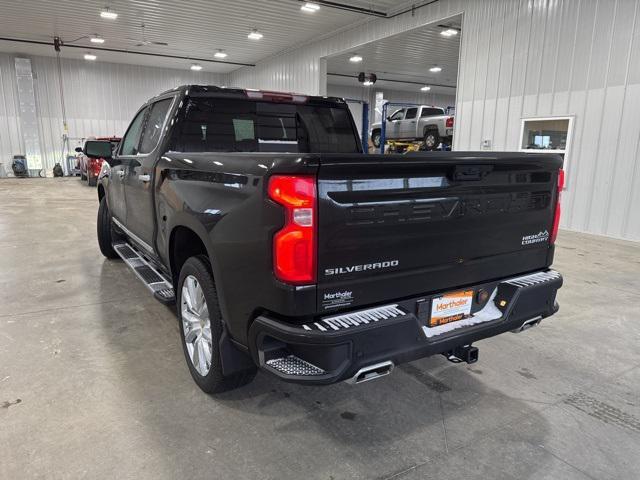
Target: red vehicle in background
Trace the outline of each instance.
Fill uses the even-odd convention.
[[[80,153],[78,160],[81,180],[88,181],[88,186],[96,186],[99,174],[102,168],[103,160],[102,158],[89,158],[82,152],[82,148],[79,147],[75,150]],[[87,140],[109,141],[112,145],[112,151],[116,149],[121,140],[119,137],[99,137],[97,138],[91,138]]]

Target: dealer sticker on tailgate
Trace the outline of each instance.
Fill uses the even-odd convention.
[[[432,302],[431,315],[428,326],[433,327],[461,320],[470,317],[473,297],[473,290],[467,290],[448,293],[442,296],[433,298]]]

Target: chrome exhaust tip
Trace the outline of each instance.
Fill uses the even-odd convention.
[[[344,381],[350,384],[359,384],[368,381],[380,378],[389,374],[394,369],[394,364],[391,360],[361,368],[354,376]]]
[[[523,323],[520,327],[511,331],[513,333],[520,333],[528,329],[538,325],[542,320],[542,316],[539,316],[532,318],[525,321]]]

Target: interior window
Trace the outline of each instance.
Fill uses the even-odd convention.
[[[160,100],[151,106],[150,111],[142,137],[139,153],[147,154],[155,149],[159,141],[166,116],[171,105],[172,99],[168,99]]]
[[[130,125],[122,141],[122,147],[120,155],[136,155],[138,152],[138,147],[142,125],[147,108],[143,108],[136,116]]]
[[[416,118],[418,108],[408,108],[406,112],[405,119],[412,119]]]
[[[569,131],[569,118],[558,118],[545,120],[529,119],[523,121],[523,128],[521,149],[550,150],[557,150],[564,151],[567,147],[567,139]]]

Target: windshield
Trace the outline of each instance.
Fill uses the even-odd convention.
[[[204,98],[188,98],[173,135],[170,150],[182,152],[282,152],[305,153],[359,153],[357,139],[347,107],[305,104],[275,103],[238,99]]]

